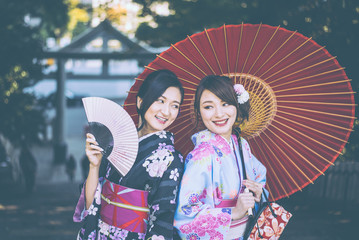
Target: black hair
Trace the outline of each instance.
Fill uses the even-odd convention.
[[[249,101],[243,104],[239,104],[237,98],[237,94],[235,93],[232,81],[229,77],[216,75],[208,75],[201,80],[198,86],[195,95],[194,106],[195,116],[196,114],[197,126],[198,124],[198,120],[200,117],[200,99],[204,90],[208,90],[214,94],[223,101],[227,103],[236,107],[237,111],[237,120],[241,124],[246,118],[248,121],[250,106]]]
[[[181,94],[181,100],[180,104],[182,104],[184,96],[184,90],[182,85],[175,74],[171,71],[166,69],[161,69],[163,70],[158,70],[151,73],[146,77],[141,86],[137,94],[137,97],[141,97],[142,101],[139,109],[136,103],[137,111],[141,119],[141,124],[138,128],[138,131],[142,129],[146,121],[144,116],[147,111],[154,102],[170,87],[175,87],[179,89]]]

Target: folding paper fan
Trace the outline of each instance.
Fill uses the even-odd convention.
[[[132,166],[136,158],[138,150],[138,134],[134,123],[129,115],[121,106],[114,102],[105,98],[95,97],[87,97],[82,99],[90,128],[90,132],[94,135],[100,147],[104,149],[104,155],[123,176],[125,176]]]

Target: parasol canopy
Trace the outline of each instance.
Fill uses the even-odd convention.
[[[280,27],[258,24],[243,24],[239,25],[226,25],[195,34],[173,45],[149,64],[133,85],[125,102],[125,108],[137,123],[138,118],[135,103],[136,94],[144,78],[154,70],[169,69],[177,75],[185,89],[185,95],[179,116],[168,130],[175,134],[175,147],[185,155],[194,148],[189,136],[201,129],[195,128],[195,117],[193,109],[194,94],[197,86],[202,78],[208,75],[221,75],[230,77],[234,83],[242,83],[250,95],[251,110],[249,120],[241,124],[242,135],[250,144],[253,154],[267,167],[267,188],[270,193],[271,200],[277,200],[290,195],[303,188],[313,181],[332,165],[342,151],[352,130],[355,106],[353,92],[348,78],[336,59],[323,46],[295,31],[290,31]]]

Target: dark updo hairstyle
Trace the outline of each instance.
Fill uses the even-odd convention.
[[[142,101],[139,109],[136,104],[137,111],[141,119],[141,124],[138,128],[138,131],[142,129],[146,121],[144,116],[147,111],[154,102],[170,87],[175,87],[179,89],[181,94],[181,100],[180,105],[183,101],[184,95],[184,90],[182,85],[175,74],[169,70],[165,69],[161,69],[163,70],[158,70],[151,73],[146,77],[141,86],[137,94],[137,97],[141,97]]]
[[[204,90],[208,90],[222,100],[222,101],[234,106],[237,108],[237,122],[238,120],[240,125],[245,119],[248,120],[250,107],[249,101],[243,104],[239,104],[237,99],[237,95],[234,90],[233,84],[231,79],[225,76],[213,75],[208,75],[201,80],[198,86],[195,94],[194,109],[197,121],[198,126],[198,119],[200,119],[200,99]]]

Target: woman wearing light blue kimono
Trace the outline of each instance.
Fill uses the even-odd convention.
[[[201,80],[196,92],[194,105],[196,116],[201,118],[207,129],[192,135],[192,141],[196,147],[186,156],[185,169],[181,184],[174,224],[181,239],[241,239],[248,220],[248,210],[262,201],[261,195],[266,182],[266,169],[252,154],[248,142],[232,133],[235,128],[235,123],[241,123],[244,119],[248,119],[249,111],[249,95],[242,85],[238,84],[234,86],[228,77],[211,75]],[[240,149],[242,150],[247,179],[243,179],[243,171]]]

